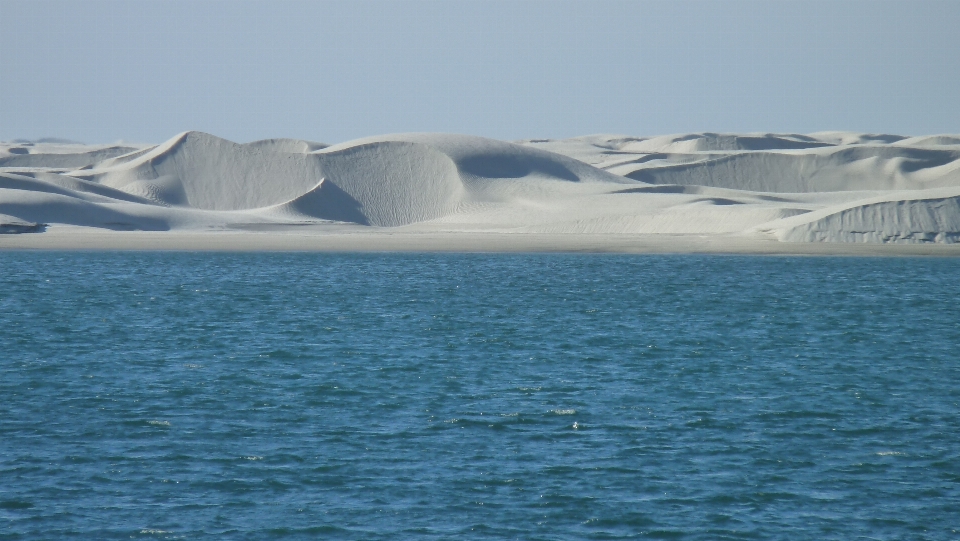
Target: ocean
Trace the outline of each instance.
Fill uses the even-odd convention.
[[[959,539],[960,526],[960,259],[581,255],[89,253],[4,252],[0,254],[0,539],[624,539]]]

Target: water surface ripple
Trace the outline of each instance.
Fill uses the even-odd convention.
[[[960,522],[960,259],[922,259],[703,257],[697,256],[3,253],[0,264],[0,539],[160,539],[218,537],[237,539],[845,539],[957,539]]]

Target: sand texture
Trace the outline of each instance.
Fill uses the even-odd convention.
[[[78,248],[237,249],[559,251],[806,253],[960,253],[960,136],[942,135],[916,137],[838,132],[806,134],[687,134],[644,138],[600,135],[561,140],[500,141],[465,135],[416,133],[376,136],[334,145],[280,138],[239,144],[200,132],[185,132],[159,145],[88,145],[57,143],[0,142],[0,248]]]

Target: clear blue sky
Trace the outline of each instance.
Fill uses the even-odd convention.
[[[252,1],[168,0],[84,1],[0,0],[0,139],[54,136],[90,142],[130,141],[159,142],[183,130],[197,129],[238,141],[285,136],[333,143],[367,135],[409,131],[459,132],[505,139],[570,136],[601,132],[647,135],[693,131],[760,131],[803,132],[839,130],[917,134],[960,132],[960,1],[648,1]]]

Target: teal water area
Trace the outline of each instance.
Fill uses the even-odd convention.
[[[960,535],[960,259],[793,258],[704,256],[96,253],[0,253],[0,539],[622,539],[957,539]]]

